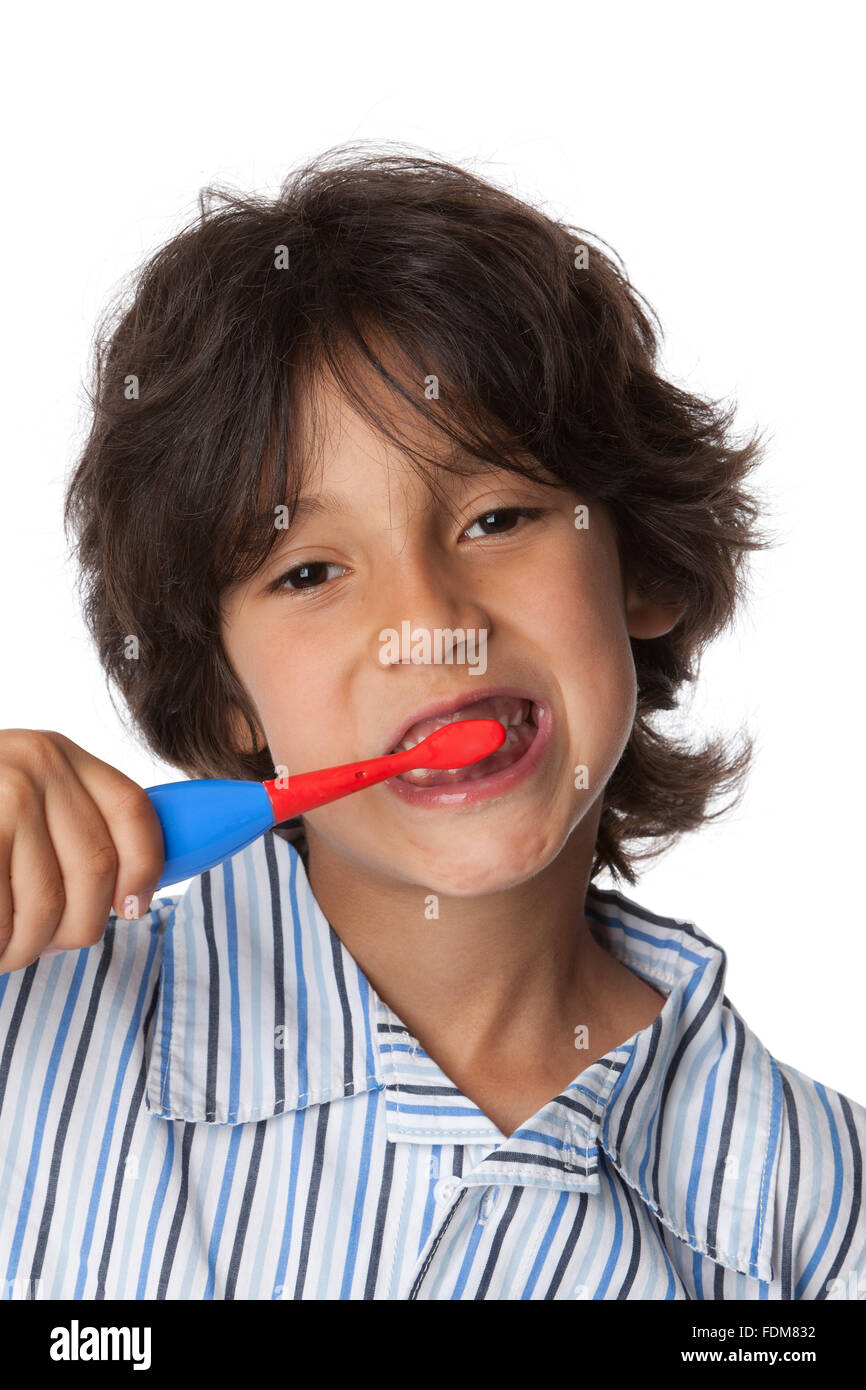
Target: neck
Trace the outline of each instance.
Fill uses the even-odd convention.
[[[527,1075],[532,1059],[554,1059],[558,1075],[573,1065],[572,1079],[584,1066],[627,1038],[658,1012],[664,997],[613,958],[593,936],[584,910],[597,826],[581,823],[552,863],[530,879],[503,891],[472,898],[438,895],[438,916],[428,916],[429,888],[380,875],[321,836],[306,822],[308,847],[307,870],[311,888],[325,916],[376,991],[450,1077],[493,1074]],[[575,1028],[586,1027],[592,1056],[575,1050]]]

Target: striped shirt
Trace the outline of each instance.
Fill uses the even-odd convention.
[[[269,833],[174,896],[160,896],[138,923],[110,916],[102,941],[0,976],[0,1297],[55,1299],[810,1299],[866,1297],[865,1108],[773,1058],[724,995],[726,953],[691,923],[655,915],[614,891],[588,890],[585,912],[597,940],[667,997],[655,1021],[588,1066],[508,1138],[454,1085],[374,990],[323,915],[306,878],[304,839],[291,828]]]

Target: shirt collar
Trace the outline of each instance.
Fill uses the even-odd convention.
[[[600,1193],[599,1167],[610,1162],[633,1191],[677,1236],[718,1262],[765,1281],[772,1278],[773,1209],[781,1114],[781,1082],[773,1058],[744,1024],[723,993],[726,953],[690,923],[654,915],[615,892],[590,888],[585,910],[595,936],[613,955],[668,995],[653,1023],[583,1070],[575,1051],[576,1080],[507,1138],[470,1099],[462,1095],[372,987],[325,917],[311,890],[301,852],[306,850],[301,821],[296,819],[190,882],[166,921],[156,1010],[149,1033],[145,1106],[158,1118],[230,1125],[254,1121],[376,1089],[385,1091],[387,1134],[392,1142],[482,1145],[490,1150],[461,1181],[467,1185],[502,1183]]]

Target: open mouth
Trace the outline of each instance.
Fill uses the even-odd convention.
[[[506,741],[493,753],[469,767],[440,771],[420,768],[402,773],[396,779],[418,787],[428,788],[475,781],[506,769],[523,757],[538,734],[537,707],[530,698],[499,695],[474,701],[448,714],[419,721],[408,730],[401,741],[391,752],[396,752],[413,747],[438,729],[450,723],[483,718],[497,719],[506,729]]]

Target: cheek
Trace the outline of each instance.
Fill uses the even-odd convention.
[[[619,759],[633,727],[637,689],[635,669],[628,636],[617,627],[612,630],[586,629],[577,639],[568,660],[562,664],[560,677],[565,701],[570,708],[570,721],[573,738],[581,749],[605,766],[605,777]]]
[[[269,659],[260,664],[252,688],[268,730],[275,742],[288,743],[297,751],[308,749],[312,752],[333,738],[333,729],[340,726],[342,702],[335,697],[333,663],[316,666],[288,658],[282,652],[277,659]]]
[[[254,704],[268,743],[274,753],[297,752],[307,734],[312,732],[309,721],[302,715],[299,722],[298,712],[327,710],[332,702],[326,697],[327,681],[326,662],[316,662],[309,652],[298,652],[296,644],[288,642],[284,631],[273,625],[248,621],[227,626],[223,633],[223,646],[233,669]],[[285,755],[277,759],[285,762]]]
[[[606,536],[590,537],[589,532],[577,532],[574,537],[564,536],[546,552],[544,571],[532,584],[525,584],[513,611],[519,614],[524,629],[534,634],[550,650],[604,664],[630,662],[630,648],[618,561]]]
[[[579,739],[624,746],[633,723],[636,694],[636,678],[621,587],[619,567],[614,547],[606,537],[579,533],[579,542],[564,545],[553,566],[557,581],[534,596],[530,624],[536,639],[543,641],[562,686],[564,700],[571,705],[579,727],[574,731]]]

